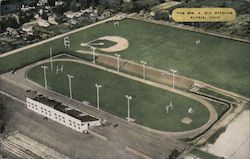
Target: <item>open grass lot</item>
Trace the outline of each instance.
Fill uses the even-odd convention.
[[[103,88],[100,88],[100,101],[101,109],[123,118],[127,117],[127,100],[124,96],[127,94],[133,97],[131,108],[131,117],[136,119],[136,123],[152,128],[165,131],[182,131],[194,129],[199,127],[207,122],[209,118],[209,113],[206,107],[202,105],[198,102],[182,96],[157,88],[131,80],[90,66],[71,62],[54,62],[54,66],[64,64],[64,72],[58,75],[49,69],[47,70],[48,87],[53,90],[65,95],[68,96],[69,92],[68,85],[68,80],[67,73],[73,75],[72,83],[73,97],[74,98],[80,101],[88,101],[92,106],[96,106],[96,90],[95,83],[101,84]],[[28,72],[28,78],[42,85],[44,84],[43,72],[40,66],[36,66]],[[167,115],[165,106],[169,104],[171,99],[175,108]],[[180,121],[184,118],[189,116],[194,121],[189,125],[184,124]],[[191,106],[195,112],[192,116],[187,114],[187,109]]]
[[[120,36],[128,39],[129,43],[129,48],[120,52],[122,58],[126,58],[138,62],[141,60],[147,61],[149,65],[166,70],[173,68],[178,69],[178,74],[200,80],[227,90],[231,91],[250,97],[250,71],[250,61],[249,44],[202,34],[178,29],[149,23],[141,21],[128,19],[121,21],[119,27],[114,28],[112,22],[99,25],[70,35],[71,44],[73,49],[87,49],[80,46],[81,43],[91,41],[102,36],[112,36],[110,35]],[[34,61],[43,57],[48,57],[48,46],[54,46],[54,54],[64,50],[62,38],[34,48],[26,50],[19,54],[9,56],[0,59],[0,65],[1,73],[17,67],[28,62]],[[201,41],[200,45],[195,45],[195,41],[200,39]]]

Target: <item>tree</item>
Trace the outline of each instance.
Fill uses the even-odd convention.
[[[157,20],[169,20],[169,13],[167,12],[156,11],[155,14],[155,15],[154,19]]]
[[[127,13],[132,12],[133,12],[134,6],[134,2],[130,1],[131,2],[123,3],[122,6],[122,12],[129,12]]]

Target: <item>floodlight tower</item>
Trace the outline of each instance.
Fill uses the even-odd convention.
[[[144,61],[140,61],[141,65],[142,63],[143,69],[143,77],[144,81],[146,77],[146,66],[144,66],[148,63]]]
[[[100,108],[99,101],[100,99],[99,88],[103,87],[101,85],[95,84],[95,85],[97,89],[97,107],[98,111]]]
[[[70,99],[72,99],[72,91],[71,80],[73,77],[73,76],[68,74],[67,77],[68,75],[69,83],[69,87],[70,95]]]
[[[124,96],[127,98],[128,108],[128,114],[127,121],[130,122],[130,100],[132,100],[132,96],[126,95]]]
[[[96,48],[91,46],[93,59],[93,64],[95,64],[95,52]]]
[[[47,90],[47,83],[46,70],[49,68],[46,66],[41,66],[42,70],[43,68],[44,74],[44,86]]]
[[[52,47],[49,48],[50,52],[50,63],[51,71],[53,71],[53,65],[52,61],[53,63],[52,58]]]
[[[172,86],[174,90],[175,88],[175,73],[177,73],[177,70],[171,69],[170,70],[172,73]]]
[[[120,55],[119,54],[115,54],[117,61],[117,72],[120,72]]]

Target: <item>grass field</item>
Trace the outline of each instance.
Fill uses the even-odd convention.
[[[96,106],[96,90],[95,83],[103,85],[100,89],[100,101],[101,109],[123,118],[127,117],[127,102],[125,95],[131,95],[133,98],[131,106],[131,117],[136,119],[136,123],[159,130],[168,131],[182,131],[194,129],[199,127],[208,121],[209,117],[209,113],[206,107],[201,105],[199,102],[193,100],[167,91],[134,81],[128,79],[90,66],[69,62],[55,62],[54,66],[64,64],[64,73],[57,75],[49,69],[47,70],[48,87],[53,90],[65,95],[68,96],[69,92],[68,85],[68,79],[67,74],[69,73],[75,77],[72,80],[73,98],[74,98],[80,101],[88,101],[92,106]],[[37,66],[28,72],[28,77],[32,80],[42,85],[44,84],[41,66]],[[174,108],[168,115],[165,107],[171,101],[173,102]],[[190,117],[193,121],[189,126],[180,121],[185,117]],[[195,112],[193,115],[189,115],[186,110],[191,106]]]
[[[250,55],[249,51],[250,47],[249,44],[202,34],[173,28],[149,23],[135,20],[126,19],[120,23],[119,27],[114,28],[112,24],[108,23],[96,26],[84,31],[82,35],[77,33],[70,36],[71,40],[74,40],[73,49],[82,49],[79,43],[90,41],[106,35],[112,36],[112,35],[124,37],[129,41],[129,48],[119,53],[123,59],[124,58],[137,62],[141,60],[147,61],[148,65],[167,70],[174,68],[178,70],[178,74],[200,80],[227,90],[235,92],[250,97],[250,71],[249,73],[250,65]],[[195,41],[201,39],[201,45],[195,45]]]
[[[225,39],[199,33],[192,32],[135,20],[127,19],[122,21],[121,20],[119,27],[113,27],[113,23],[105,23],[70,35],[70,37],[72,48],[76,50],[83,49],[80,44],[84,42],[88,42],[103,36],[112,36],[112,35],[124,37],[129,41],[129,48],[120,52],[122,58],[129,59],[136,62],[143,60],[148,62],[148,65],[167,70],[174,68],[178,70],[178,74],[193,78],[219,87],[231,91],[250,97],[250,71],[250,61],[249,44],[232,40]],[[23,53],[6,57],[0,59],[1,72],[14,68],[24,63],[26,63],[48,55],[48,47],[53,46],[56,53],[61,51],[63,48],[62,38],[54,41],[23,52]],[[200,39],[201,41],[200,45],[195,45],[195,41]]]

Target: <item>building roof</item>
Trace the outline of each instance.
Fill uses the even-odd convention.
[[[100,120],[92,116],[87,114],[88,113],[84,113],[73,108],[56,101],[52,99],[42,96],[38,96],[32,99],[36,101],[37,101],[50,107],[51,107],[56,110],[69,115],[70,116],[75,118],[81,121],[82,122],[89,122],[98,120]]]

